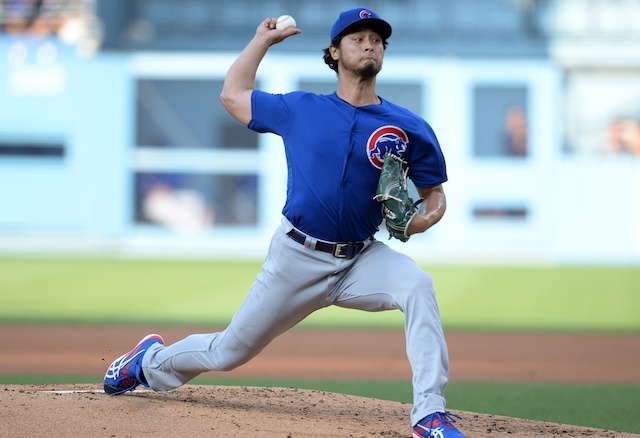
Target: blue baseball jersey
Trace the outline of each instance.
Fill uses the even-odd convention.
[[[247,127],[257,132],[278,134],[283,139],[288,169],[287,197],[282,213],[299,230],[320,240],[342,242],[364,240],[376,233],[382,221],[381,204],[373,200],[376,190],[384,155],[389,151],[408,161],[410,178],[417,187],[430,188],[447,181],[445,160],[434,132],[425,120],[408,110],[383,99],[381,104],[355,107],[339,98],[335,92],[327,96],[299,91],[286,94],[272,94],[256,90],[252,93],[252,119]]]

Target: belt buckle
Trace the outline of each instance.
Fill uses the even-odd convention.
[[[333,254],[335,258],[348,258],[349,256],[348,254],[344,254],[342,253],[342,249],[351,245],[347,243],[336,243],[335,246]]]

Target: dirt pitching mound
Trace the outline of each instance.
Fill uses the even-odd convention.
[[[59,437],[221,437],[297,438],[308,437],[409,437],[411,431],[408,423],[410,404],[319,391],[284,388],[229,387],[188,385],[167,393],[148,391],[137,391],[116,397],[106,396],[98,385],[0,385],[0,436],[16,438]],[[492,415],[453,411],[464,419],[456,423],[469,438],[476,437],[637,437],[638,435]]]

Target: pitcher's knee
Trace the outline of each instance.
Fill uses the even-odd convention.
[[[433,279],[431,275],[424,271],[420,270],[406,276],[405,279],[408,288],[412,289],[414,291],[428,291],[433,293]]]
[[[425,301],[432,301],[435,299],[435,295],[432,276],[426,272],[421,270],[417,270],[403,275],[403,283],[402,283],[404,292],[400,294],[398,298],[405,301],[405,306],[411,303],[415,303]]]

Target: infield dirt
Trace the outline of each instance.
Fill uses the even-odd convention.
[[[168,393],[138,391],[117,397],[104,396],[100,383],[88,385],[0,385],[0,437],[240,437],[288,438],[317,437],[410,437],[409,404],[340,394],[291,388],[268,388],[188,385]],[[637,365],[640,361],[640,335],[592,334],[473,333],[447,332],[451,361],[451,380],[640,383]],[[403,332],[292,330],[274,341],[262,354],[244,366],[224,374],[231,377],[342,379],[410,379],[410,372],[404,351]],[[0,374],[40,374],[101,375],[114,358],[130,349],[141,337],[150,332],[159,332],[169,344],[191,333],[207,331],[204,327],[160,327],[0,325]],[[456,424],[470,437],[636,437],[640,435],[452,410],[464,419]]]

